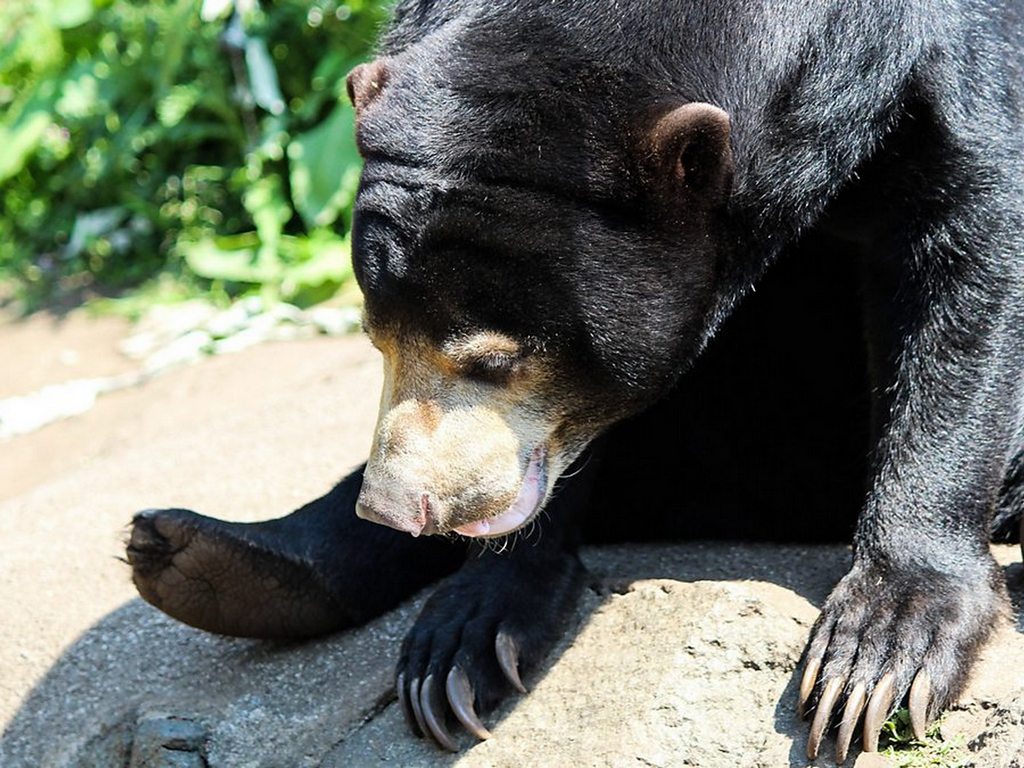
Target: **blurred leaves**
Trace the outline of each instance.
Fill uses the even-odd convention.
[[[339,104],[325,120],[315,128],[294,138],[287,147],[290,162],[292,198],[307,227],[325,226],[336,220],[341,213],[350,209],[355,197],[360,164],[353,131],[354,110],[347,104]]]
[[[245,41],[245,59],[252,90],[252,94],[255,104],[272,114],[277,115],[283,112],[285,106],[278,82],[276,71],[263,38],[251,37]]]
[[[54,0],[54,2],[46,2],[40,3],[48,10],[55,25],[59,28],[71,28],[82,24],[88,21],[93,17],[94,11],[93,3],[89,0]]]
[[[172,87],[167,94],[157,103],[156,108],[158,119],[164,128],[172,128],[178,125],[200,100],[201,92],[200,88],[194,84],[180,84]]]
[[[217,281],[260,284],[266,297],[273,301],[284,300],[297,304],[312,303],[327,297],[352,275],[348,254],[348,241],[329,232],[319,231],[306,238],[284,236],[278,243],[277,257],[273,259],[260,258],[261,244],[257,238],[247,235],[211,238],[184,246],[185,259],[196,274]]]
[[[0,4],[0,265],[0,277],[15,278],[27,299],[44,300],[56,293],[88,289],[110,290],[137,284],[162,271],[198,286],[211,285],[228,295],[256,291],[269,298],[310,301],[327,296],[349,277],[348,229],[360,164],[354,143],[352,110],[343,99],[345,73],[367,55],[385,11],[380,1],[282,0],[260,4],[254,0],[10,0]]]

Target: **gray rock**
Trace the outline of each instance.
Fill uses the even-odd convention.
[[[969,751],[977,756],[984,755],[984,761],[977,764],[997,768],[1024,768],[1024,694],[1006,703],[994,706],[990,711],[985,721],[984,730],[969,743]],[[1022,670],[1018,668],[1016,672],[1020,674]]]
[[[532,694],[513,698],[488,718],[494,738],[479,744],[460,732],[464,752],[451,756],[408,734],[390,688],[399,643],[419,604],[411,603],[365,627],[316,642],[286,645],[212,637],[176,624],[136,600],[107,619],[71,648],[31,695],[5,735],[4,766],[73,766],[124,765],[124,722],[132,723],[129,768],[233,768],[455,765],[519,768],[530,765],[779,767],[804,765],[804,724],[794,716],[799,658],[818,605],[848,564],[846,548],[689,544],[676,546],[625,546],[587,550],[585,558],[596,579],[577,609],[576,622],[543,669],[527,681]],[[1015,666],[1009,679],[1001,663],[1024,652],[1020,633],[1006,627],[988,652],[968,697],[953,715],[973,714],[960,723],[971,728],[970,755],[980,767],[1018,768],[1024,736],[1024,682]],[[63,723],[60,745],[45,736],[53,721]],[[867,756],[858,765],[884,765]],[[107,713],[106,724],[86,714]]]
[[[150,374],[158,373],[178,365],[194,362],[200,359],[212,349],[212,337],[204,330],[193,330],[175,339],[147,357],[144,364],[144,370]]]
[[[133,721],[126,719],[113,727],[100,732],[83,747],[80,751],[78,763],[79,768],[110,768],[114,766],[127,766],[131,758],[135,727]]]
[[[230,307],[215,314],[203,325],[204,329],[215,338],[219,339],[230,336],[245,327],[250,314],[242,304],[238,302]]]
[[[207,302],[198,299],[175,304],[156,305],[149,309],[137,325],[133,334],[120,345],[122,352],[129,356],[137,359],[146,357],[176,339],[200,328],[208,321],[217,314],[217,310]]]
[[[134,729],[132,748],[128,768],[206,768],[207,763],[202,754],[207,736],[206,729],[195,721],[174,717],[152,717],[139,722]]]
[[[321,332],[330,335],[343,335],[354,332],[359,329],[361,321],[360,311],[356,308],[350,307],[314,307],[307,311],[307,316],[310,322],[316,326]]]
[[[28,395],[21,396],[0,400],[0,439],[28,433],[56,420],[83,413],[92,407],[98,394],[104,390],[104,381],[100,379],[77,379],[58,385],[51,385]]]

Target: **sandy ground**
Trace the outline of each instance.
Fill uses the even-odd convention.
[[[128,334],[129,325],[126,320],[111,317],[93,318],[80,309],[63,317],[40,313],[18,320],[0,315],[0,399],[29,394],[45,386],[64,383],[70,380],[118,375],[133,370],[134,364],[118,352],[117,343]],[[96,455],[106,435],[93,429],[83,429],[84,424],[72,421],[55,430],[32,436],[30,447],[0,444],[0,501],[27,490],[43,482],[54,474],[64,472]]]
[[[258,519],[280,515],[324,491],[363,457],[369,444],[379,386],[379,367],[374,350],[360,337],[268,344],[173,371],[144,385],[104,395],[91,411],[0,444],[0,668],[0,721],[11,717],[25,693],[58,655],[88,626],[137,596],[122,562],[124,528],[136,510],[151,506],[185,506],[236,519]],[[116,344],[126,328],[117,321],[90,322],[78,317],[60,322],[35,317],[25,323],[0,325],[4,391],[14,395],[74,377],[120,373],[133,365],[118,354]],[[210,454],[234,458],[211,471]]]
[[[57,315],[41,312],[19,319],[0,314],[0,348],[3,358],[0,374],[0,399],[25,394],[47,385],[61,383],[69,379],[112,375],[127,372],[133,368],[133,363],[118,352],[117,345],[128,333],[130,325],[127,320],[115,317],[93,317],[80,309],[65,315]]]

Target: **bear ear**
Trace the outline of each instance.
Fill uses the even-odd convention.
[[[691,102],[659,112],[649,124],[646,145],[647,174],[654,185],[669,194],[688,193],[710,202],[720,201],[728,194],[733,167],[730,139],[730,118],[724,110],[707,103]]]
[[[349,98],[355,108],[357,116],[378,97],[387,83],[390,75],[388,66],[384,59],[378,59],[371,62],[361,64],[355,67],[348,75],[346,79],[346,85]]]

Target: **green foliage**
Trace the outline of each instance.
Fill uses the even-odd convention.
[[[963,739],[959,737],[948,741],[943,740],[939,721],[929,727],[924,741],[916,739],[913,734],[908,710],[902,707],[883,725],[881,736],[883,748],[882,754],[890,760],[895,768],[966,768],[970,763],[964,753]]]
[[[385,12],[379,0],[234,0],[11,0],[0,6],[0,276],[16,279],[27,298],[39,300],[60,292],[96,287],[106,290],[135,285],[161,271],[232,294],[258,289],[270,298],[309,301],[328,295],[350,275],[347,233],[359,169],[352,128],[353,113],[343,98],[345,73],[367,55]]]

